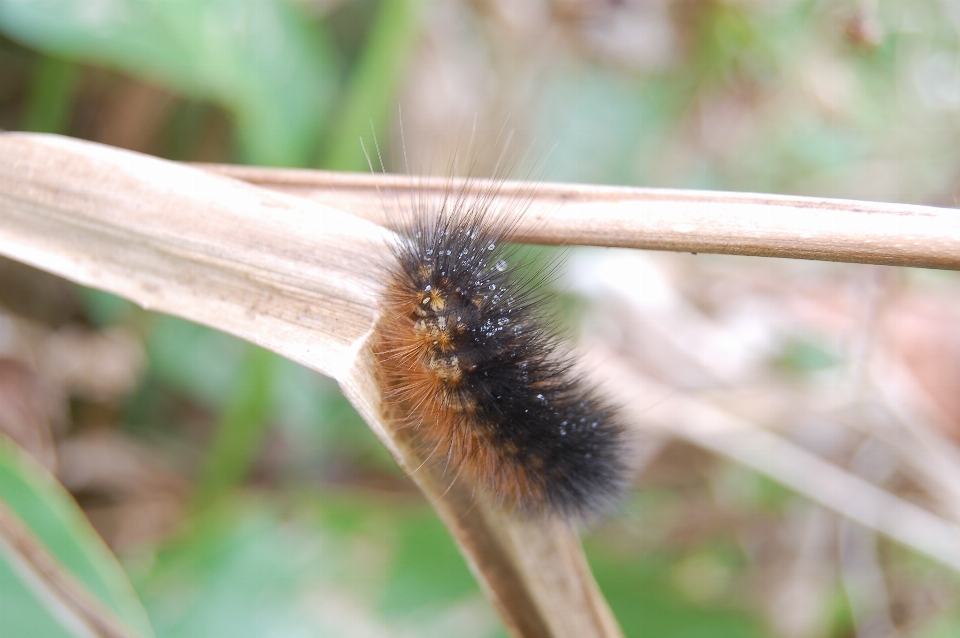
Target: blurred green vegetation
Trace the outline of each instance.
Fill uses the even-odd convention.
[[[75,135],[181,160],[367,170],[359,139],[395,140],[398,106],[411,93],[410,125],[417,129],[416,107],[446,94],[473,95],[456,82],[478,79],[481,88],[527,82],[519,103],[484,97],[465,108],[505,108],[527,136],[551,147],[549,178],[570,181],[745,190],[953,204],[960,161],[960,80],[956,10],[935,0],[879,1],[872,31],[856,31],[857,3],[692,1],[638,15],[652,31],[637,31],[666,50],[646,54],[593,49],[578,40],[519,80],[510,70],[534,43],[509,41],[508,32],[494,3],[415,0],[302,1],[0,0],[0,127]],[[149,363],[138,388],[112,413],[114,425],[142,442],[190,481],[189,508],[170,535],[119,551],[158,637],[415,635],[503,636],[503,630],[443,527],[331,381],[231,337],[169,317],[158,317],[101,292],[77,290],[84,321],[96,327],[125,326],[141,338]],[[743,580],[747,564],[732,524],[717,522],[680,541],[690,484],[652,473],[644,490],[586,542],[591,564],[627,635],[672,638],[765,636],[771,630]],[[111,565],[110,558],[83,558],[103,551],[57,493],[36,499],[59,506],[59,519],[35,524],[52,535],[71,525],[87,549],[52,539],[49,546],[76,552],[61,558],[116,612],[140,627],[135,604],[109,598],[93,565]],[[466,42],[486,42],[477,55],[493,61],[488,75],[472,76],[469,59],[436,94],[410,79],[410,69],[430,46],[441,49],[443,30]],[[735,468],[722,481],[736,496],[741,517],[761,524],[785,515],[795,499],[778,486]],[[798,342],[782,353],[781,366],[799,374],[833,365],[831,350],[824,344]],[[13,598],[10,570],[0,572],[4,624],[42,615]],[[955,603],[915,636],[943,638],[960,634],[960,607]],[[840,602],[820,635],[853,636],[850,616],[838,588],[823,594]],[[18,504],[17,482],[3,478],[0,487],[7,503]],[[557,3],[554,12],[573,11],[577,3]],[[428,78],[442,65],[424,64]]]
[[[51,554],[67,568],[97,601],[112,612],[130,628],[145,638],[153,636],[148,618],[116,561],[69,494],[26,454],[0,433],[0,504],[18,516],[26,527],[32,530]],[[10,560],[8,554],[0,554],[0,615],[3,619],[4,633],[10,636],[71,636],[63,628],[22,574],[21,567]]]

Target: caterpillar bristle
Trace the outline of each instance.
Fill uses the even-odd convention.
[[[433,460],[474,487],[488,493],[505,508],[531,517],[559,516],[569,520],[590,520],[611,507],[626,489],[625,432],[612,408],[574,372],[573,362],[562,351],[547,316],[542,271],[528,274],[516,251],[505,242],[511,224],[493,226],[490,211],[495,191],[469,197],[465,188],[451,199],[440,200],[433,209],[421,202],[399,234],[388,261],[382,311],[375,349],[385,400]]]

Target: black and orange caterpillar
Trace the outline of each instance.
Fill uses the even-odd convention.
[[[519,253],[504,241],[510,226],[494,228],[488,210],[491,194],[472,198],[463,194],[417,211],[393,247],[375,351],[387,402],[398,411],[431,457],[514,511],[531,516],[558,515],[566,519],[587,520],[609,508],[626,488],[625,432],[613,409],[574,372],[572,359],[560,352],[558,340],[544,312],[546,297],[538,277],[526,275],[522,262],[510,263]]]

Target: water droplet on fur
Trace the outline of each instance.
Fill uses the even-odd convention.
[[[497,261],[495,265],[495,269],[498,271],[502,272],[506,269],[508,264],[507,264],[506,260],[500,259],[502,260]]]
[[[496,248],[496,244],[492,242],[488,245],[487,249],[490,251],[492,251]]]
[[[492,283],[489,285],[489,289],[492,290],[496,290],[496,284]]]

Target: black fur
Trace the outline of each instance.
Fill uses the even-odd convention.
[[[487,210],[488,198],[444,202],[437,213],[419,213],[394,249],[397,267],[391,293],[418,300],[418,306],[411,305],[410,319],[423,329],[441,330],[447,342],[427,346],[420,364],[445,376],[431,399],[447,411],[451,428],[471,428],[490,449],[472,456],[451,450],[447,462],[461,465],[477,475],[471,478],[483,488],[492,490],[518,510],[531,514],[555,513],[568,518],[589,518],[608,508],[622,494],[626,486],[625,433],[613,409],[575,373],[570,356],[560,353],[551,321],[546,317],[542,270],[528,275],[530,268],[504,240],[509,228],[493,228]],[[481,459],[495,459],[500,467],[490,468]],[[430,293],[443,301],[432,304]]]

